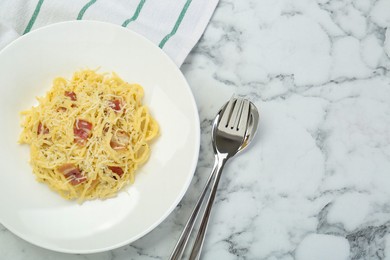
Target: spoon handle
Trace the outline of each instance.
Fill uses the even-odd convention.
[[[176,244],[174,250],[173,250],[169,259],[172,260],[180,260],[183,254],[190,236],[194,227],[195,223],[200,211],[202,205],[209,186],[216,173],[218,169],[218,158],[216,157],[214,165],[211,173],[195,206],[181,234],[179,239]]]
[[[222,171],[227,160],[226,157],[220,157],[217,161],[216,172],[214,173],[215,177],[207,202],[206,208],[203,214],[201,222],[196,239],[193,246],[189,259],[190,260],[199,260],[204,242],[206,234],[210,216],[211,210],[213,205]]]

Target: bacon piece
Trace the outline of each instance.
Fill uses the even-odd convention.
[[[68,97],[73,101],[76,101],[77,99],[77,98],[76,94],[72,91],[65,91],[65,94],[64,95]]]
[[[87,180],[86,176],[82,175],[82,174],[77,166],[72,163],[67,163],[58,167],[58,171],[64,175],[69,181],[74,186],[86,181]]]
[[[58,109],[57,107],[57,112],[66,112],[67,110],[67,108],[63,107],[59,107]]]
[[[115,173],[120,177],[122,177],[122,176],[124,173],[123,169],[121,167],[113,166],[108,166],[108,167],[111,171]]]
[[[126,132],[122,131],[117,131],[112,137],[110,143],[111,148],[115,150],[122,150],[126,149],[126,147],[130,142],[130,137]]]
[[[109,101],[109,108],[110,106],[113,110],[117,111],[120,111],[122,107],[122,104],[120,100],[116,99],[115,100]]]
[[[40,122],[39,122],[37,130],[37,133],[38,135],[43,134],[47,134],[49,133],[49,129]]]
[[[89,122],[85,120],[79,119],[77,119],[75,123],[74,128],[75,142],[79,144],[84,145],[86,141],[90,136],[92,131],[92,124]]]

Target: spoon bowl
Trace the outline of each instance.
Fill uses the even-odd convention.
[[[259,122],[259,113],[255,105],[251,102],[250,103],[250,112],[248,124],[248,128],[246,133],[244,141],[240,147],[238,152],[240,152],[244,150],[249,144],[253,139],[257,131]]]

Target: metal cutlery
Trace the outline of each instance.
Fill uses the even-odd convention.
[[[205,198],[211,182],[214,180],[211,190],[207,199],[206,207],[203,213],[199,230],[190,255],[190,260],[199,259],[203,245],[212,207],[216,194],[218,185],[225,163],[232,157],[246,148],[253,138],[257,130],[259,118],[258,110],[253,103],[243,98],[231,98],[221,109],[214,120],[212,128],[212,141],[215,158],[213,169],[197,202],[191,214],[169,259],[172,260],[177,260],[181,259]]]

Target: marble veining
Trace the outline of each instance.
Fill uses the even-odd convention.
[[[213,156],[210,140],[211,123],[220,106],[234,94],[246,96],[258,106],[261,116],[259,132],[250,148],[228,164],[221,180],[202,259],[326,260],[359,259],[390,259],[390,0],[279,0],[243,1],[221,0],[206,31],[181,68],[193,91],[199,110],[202,133],[200,155],[197,169],[189,190],[174,212],[152,232],[130,245],[104,253],[84,255],[69,255],[44,250],[21,240],[0,225],[0,259],[72,259],[76,260],[167,259],[193,206],[213,164]]]

